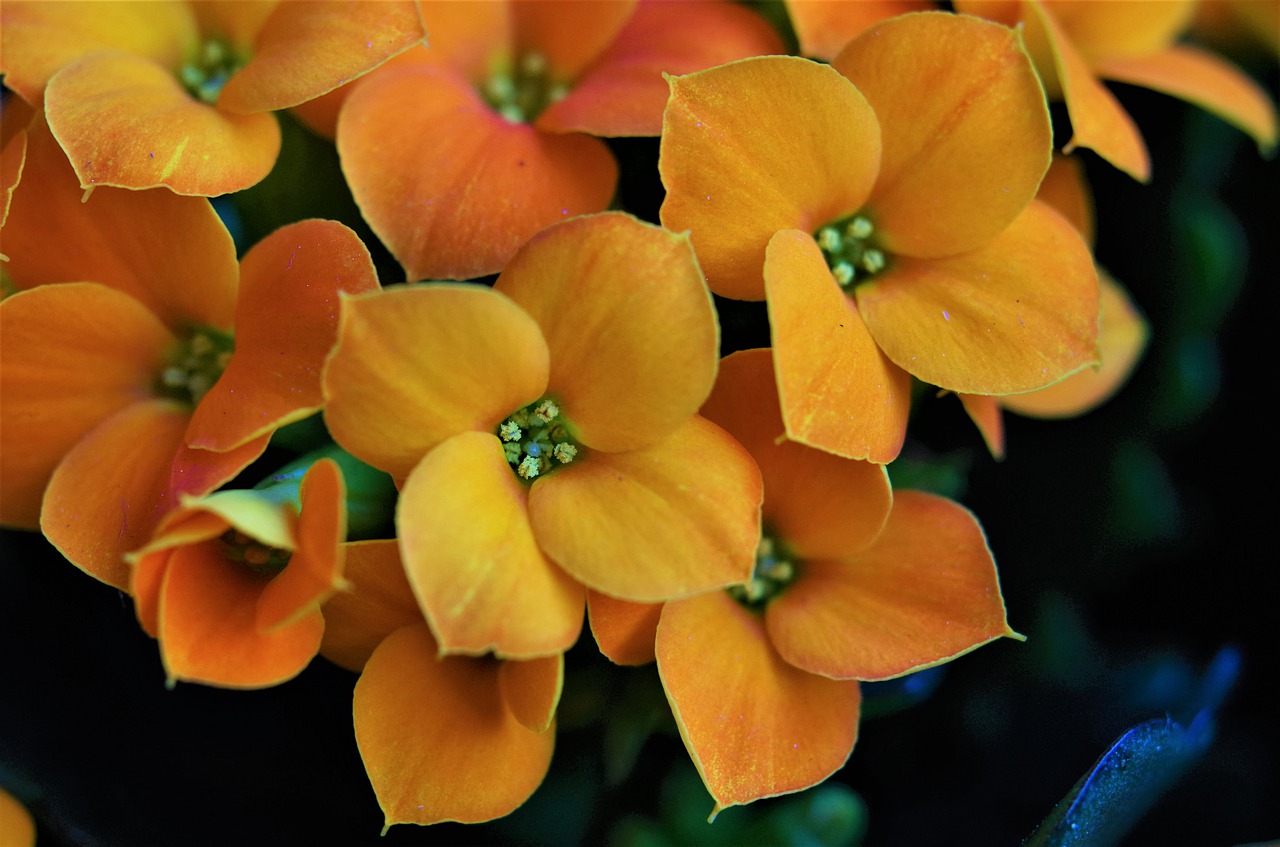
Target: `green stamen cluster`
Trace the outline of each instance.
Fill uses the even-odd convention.
[[[515,412],[498,427],[497,434],[502,441],[507,461],[522,480],[529,481],[563,464],[569,464],[576,458],[581,448],[574,442],[566,423],[560,416],[560,410],[554,401],[544,398],[536,403]]]
[[[815,233],[815,238],[831,270],[833,276],[843,289],[850,289],[858,282],[866,280],[883,270],[887,263],[886,255],[874,245],[874,227],[869,219],[859,214],[823,227]]]
[[[169,350],[164,368],[156,378],[155,393],[159,396],[175,399],[194,407],[214,385],[225,369],[234,349],[234,342],[231,334],[211,327],[194,327]]]
[[[228,560],[244,565],[254,573],[265,576],[275,576],[283,570],[290,560],[291,551],[266,546],[240,531],[232,529],[223,534],[220,539],[225,554]]]
[[[782,544],[768,534],[763,534],[758,545],[755,566],[751,580],[743,585],[729,587],[728,592],[733,598],[743,605],[753,609],[763,608],[771,599],[779,594],[795,579],[796,571],[792,557]]]
[[[226,42],[216,38],[205,41],[195,59],[184,63],[179,72],[179,79],[191,94],[206,103],[212,104],[216,102],[223,87],[227,80],[244,65]]]
[[[549,106],[561,99],[568,93],[569,87],[565,82],[552,80],[545,56],[533,51],[520,57],[513,72],[509,70],[496,71],[487,81],[482,92],[490,106],[510,122],[531,122]]]

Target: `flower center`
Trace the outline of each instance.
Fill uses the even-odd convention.
[[[504,68],[495,71],[484,84],[482,93],[489,105],[511,123],[531,122],[549,106],[564,97],[569,92],[569,85],[552,77],[545,57],[536,51],[520,55],[514,64],[514,69]]]
[[[522,480],[528,482],[578,458],[583,448],[575,442],[570,432],[570,426],[562,416],[558,405],[550,398],[544,398],[511,414],[498,428],[496,433],[501,440],[508,463]]]
[[[197,326],[189,329],[184,337],[175,342],[167,353],[165,366],[157,376],[154,387],[155,395],[177,400],[194,407],[214,385],[225,369],[234,349],[234,341],[230,333],[207,326]]]
[[[781,593],[796,578],[796,568],[794,558],[780,540],[765,532],[762,536],[757,548],[756,561],[752,577],[746,584],[727,588],[730,595],[741,604],[751,609],[761,609],[773,598]]]
[[[229,560],[243,565],[256,574],[273,577],[283,571],[291,556],[291,551],[266,546],[240,531],[232,529],[224,533],[219,540],[222,545],[225,556]]]
[[[855,214],[822,227],[815,234],[815,238],[834,277],[842,289],[850,290],[860,282],[865,282],[886,268],[888,261],[886,254],[876,246],[877,241],[873,225],[869,218],[861,214]]]
[[[244,64],[227,43],[219,38],[209,38],[201,45],[195,59],[184,62],[179,71],[178,77],[188,92],[205,103],[215,104],[226,81]]]

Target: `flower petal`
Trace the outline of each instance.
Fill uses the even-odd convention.
[[[648,604],[625,601],[594,591],[587,591],[588,621],[600,652],[616,664],[634,666],[647,664],[655,659],[654,648],[657,628],[663,605],[659,603]]]
[[[397,507],[397,527],[408,578],[442,651],[477,654],[492,651],[505,658],[532,658],[564,651],[576,641],[582,625],[585,600],[584,590],[542,553],[534,536],[526,509],[527,490],[508,464],[496,435],[467,431],[441,443],[426,456],[405,482]]]
[[[787,662],[811,672],[838,679],[885,679],[944,662],[997,638],[1017,635],[1008,627],[994,563],[979,523],[968,511],[950,500],[921,492],[899,490],[884,531],[871,548],[844,561],[818,560],[804,562],[796,580],[765,609],[765,624],[772,642]]]
[[[802,790],[822,781],[844,765],[856,741],[860,699],[858,683],[832,680],[804,672],[786,663],[772,646],[760,618],[740,606],[724,592],[715,592],[665,605],[657,637],[657,666],[683,740],[719,810],[771,796]]]
[[[322,406],[321,371],[337,335],[340,296],[378,290],[377,275],[367,249],[355,233],[336,221],[309,220],[282,227],[254,246],[242,260],[240,293],[235,322],[235,352],[219,380],[196,407],[186,436],[190,446],[223,452],[313,413]]]
[[[410,0],[354,4],[337,0],[311,0],[305,3],[279,3],[257,34],[251,60],[228,80],[217,99],[218,108],[239,114],[288,108],[314,98],[360,76],[423,40],[425,33],[416,4]]]
[[[1077,147],[1090,149],[1124,172],[1143,183],[1150,179],[1150,160],[1144,141],[1132,119],[1115,98],[1098,80],[1076,48],[1062,33],[1050,15],[1037,3],[1023,0],[1023,36],[1032,55],[1050,57],[1070,118],[1073,136],[1063,150],[1068,153]]]
[[[786,4],[789,19],[796,33],[801,54],[830,62],[849,41],[874,24],[897,15],[936,8],[924,0],[859,0],[853,3],[842,0],[790,0]]]
[[[256,622],[258,601],[269,580],[227,557],[218,539],[171,549],[159,607],[159,640],[167,675],[172,680],[190,681],[235,688],[256,688],[279,684],[297,675],[318,652],[324,622],[317,608],[290,624],[267,632],[259,628]]]
[[[923,381],[957,392],[976,394],[1008,394],[1041,388],[1097,360],[1098,298],[1097,279],[1090,253],[1072,225],[1047,206],[1036,201],[1004,232],[980,249],[944,259],[918,260],[901,257],[893,268],[855,289],[857,304],[872,335],[891,360]]]
[[[1003,458],[1005,452],[1003,418],[1001,410],[1003,398],[986,395],[957,394],[967,415],[979,430],[990,453],[998,460]]]
[[[0,403],[4,414],[0,437],[0,480],[4,481],[0,523],[32,529],[38,527],[41,498],[55,467],[78,441],[116,412],[149,396],[152,383],[164,365],[164,352],[174,339],[154,315],[129,296],[94,283],[70,283],[24,291],[0,301]]]
[[[551,73],[555,78],[566,81],[574,79],[614,41],[636,9],[637,0],[617,0],[607,3],[582,3],[577,0],[541,0],[536,3],[514,2],[509,4],[515,25],[515,46],[519,54],[537,53],[545,59]]]
[[[4,253],[10,258],[4,270],[19,288],[72,281],[94,281],[122,291],[148,307],[176,333],[195,324],[229,329],[234,315],[239,274],[233,240],[206,199],[174,196],[170,191],[139,192],[102,189],[94,192],[87,200],[55,139],[41,120],[31,126],[22,178],[12,195],[11,212],[4,229]]]
[[[882,247],[889,252],[918,257],[944,256],[976,248],[1006,228],[1033,198],[1052,155],[1052,136],[1048,112],[1038,79],[1015,31],[977,18],[929,12],[892,19],[874,26],[842,50],[831,65],[862,91],[880,123],[883,150],[878,180],[867,203],[867,216],[873,221]]]
[[[162,66],[177,69],[186,51],[194,48],[199,36],[190,3],[171,0],[163,2],[14,2],[10,0],[0,10],[0,70],[5,76],[4,84],[32,105],[39,106],[47,81],[62,67],[94,51],[112,49],[148,57]]]
[[[349,587],[328,598],[322,608],[326,624],[320,652],[329,660],[351,671],[359,672],[382,640],[401,627],[422,622],[423,618],[404,571],[397,541],[390,539],[344,543],[345,563],[343,576]]]
[[[1055,20],[1059,29],[1077,48],[1090,64],[1105,57],[1143,56],[1166,49],[1191,22],[1196,10],[1197,0],[1163,0],[1159,2],[1131,2],[1119,3],[1065,2],[1048,0],[1043,7]]]
[[[1137,85],[1174,96],[1203,108],[1251,135],[1265,154],[1277,145],[1277,117],[1275,107],[1265,90],[1244,73],[1223,59],[1190,46],[1173,46],[1159,53],[1126,59],[1114,58],[1098,62],[1094,67],[1098,75],[1111,80]]]
[[[506,707],[500,688],[498,663],[492,659],[437,655],[437,647],[425,625],[404,626],[386,639],[375,651],[356,684],[353,709],[357,745],[388,827],[397,823],[429,824],[448,820],[472,823],[502,817],[520,806],[539,785],[548,769],[554,745],[554,732],[535,733],[524,727]]]
[[[126,554],[125,558],[131,568],[128,592],[133,596],[136,615],[142,628],[153,638],[158,638],[160,608],[165,576],[169,566],[169,554],[179,546],[195,544],[217,538],[231,528],[231,523],[221,515],[201,508],[201,501],[181,506],[167,513],[161,520],[151,541],[142,549]]]
[[[1099,406],[1117,392],[1128,379],[1145,349],[1149,333],[1146,322],[1121,286],[1104,273],[1099,272],[1100,293],[1099,366],[1095,369],[1086,368],[1038,391],[1000,397],[999,402],[1004,408],[1022,415],[1041,418],[1059,418],[1076,416]]]
[[[517,305],[504,296],[476,285],[437,284],[399,288],[343,299],[337,342],[324,371],[325,420],[336,441],[358,458],[402,480],[426,453],[448,437],[468,430],[493,431],[506,416],[543,395],[549,370],[547,347],[537,324]]]
[[[16,116],[0,126],[0,144],[4,144],[0,155],[0,227],[5,226],[14,190],[21,179],[26,157],[28,135],[25,127],[26,123]],[[25,108],[20,99],[14,97],[11,102]],[[23,127],[10,132],[14,124]],[[6,104],[4,108],[8,112],[10,105]],[[0,261],[8,261],[6,257]]]
[[[1093,243],[1095,236],[1094,203],[1087,181],[1083,163],[1080,158],[1055,153],[1053,162],[1039,188],[1037,199],[1047,204],[1069,221],[1090,247]]]
[[[566,217],[603,210],[614,193],[618,168],[603,141],[578,134],[560,135],[539,131],[526,124],[511,123],[490,110],[458,72],[445,67],[421,65],[389,69],[364,81],[349,97],[339,120],[337,141],[344,171],[364,218],[405,268],[410,279],[466,279],[500,271],[519,247],[537,231]]]
[[[493,287],[519,304],[539,324],[550,351],[548,390],[572,425],[575,437],[590,448],[611,452],[651,445],[665,438],[694,414],[714,383],[720,337],[714,306],[686,235],[678,235],[618,212],[577,218],[544,230],[519,252]]]
[[[307,472],[301,484],[300,503],[293,551],[286,566],[263,590],[257,605],[255,623],[259,630],[269,632],[288,626],[313,612],[331,595],[345,586],[343,578],[344,550],[341,546],[346,534],[345,488],[342,475],[336,463],[327,458],[316,462]]]
[[[572,576],[588,587],[622,599],[643,602],[662,601],[746,581],[750,576],[759,537],[759,508],[762,492],[758,471],[747,452],[722,429],[696,415],[665,440],[647,448],[621,453],[590,452],[575,463],[536,480],[529,494],[529,518],[539,545]]]
[[[845,459],[782,439],[783,426],[775,385],[773,364],[769,349],[736,352],[723,360],[715,389],[701,413],[720,425],[744,445],[760,467],[765,491],[762,519],[766,532],[784,541],[788,549],[800,558],[842,556],[864,548],[880,533],[891,507],[892,495],[887,474],[882,466]]]
[[[168,69],[141,57],[109,50],[89,55],[55,74],[46,88],[45,107],[49,125],[70,160],[82,187],[113,186],[136,189],[164,186],[181,195],[212,196],[242,190],[259,182],[273,167],[282,141],[276,117],[266,114],[239,115],[223,112],[191,97]]]
[[[816,243],[807,233],[786,229],[770,239],[764,272],[768,294],[775,372],[788,439],[844,457],[887,463],[897,456],[904,442],[910,403],[910,376],[887,358],[872,339],[853,299],[844,293],[832,277]]]
[[[533,732],[545,732],[551,727],[562,690],[564,672],[563,653],[526,661],[509,660],[500,663],[498,680],[504,703],[521,724]]]
[[[880,160],[880,137],[875,115],[860,92],[829,67],[799,58],[773,56],[747,59],[669,80],[671,94],[664,116],[659,169],[667,193],[660,212],[663,225],[674,231],[688,230],[712,291],[733,299],[760,300],[765,295],[761,272],[769,239],[779,230],[792,227],[811,232],[862,207],[875,180]]]
[[[683,0],[679,2],[654,2],[641,2],[613,42],[576,82],[566,97],[550,105],[535,122],[540,129],[561,132],[579,131],[598,136],[658,136],[662,129],[662,114],[670,91],[662,74],[686,74],[750,56],[784,53],[783,45],[774,29],[758,13],[741,5],[715,0]]]
[[[64,556],[93,577],[126,591],[130,577],[122,555],[147,543],[160,517],[177,505],[180,492],[203,495],[231,479],[259,456],[267,444],[263,438],[226,453],[188,450],[181,437],[190,415],[170,401],[151,400],[127,406],[86,435],[68,452],[51,477],[41,508],[41,531]]]

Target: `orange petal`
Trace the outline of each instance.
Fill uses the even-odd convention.
[[[429,63],[447,64],[479,88],[497,68],[501,68],[511,63],[514,41],[514,11],[510,2],[438,2],[420,3],[420,11],[426,27],[428,43],[424,48],[411,51],[415,59]]]
[[[256,626],[258,600],[270,580],[227,558],[220,541],[214,540],[172,549],[159,607],[159,641],[168,678],[236,688],[266,687],[286,681],[301,671],[318,652],[324,622],[317,608],[288,625],[267,632]]]
[[[985,395],[957,394],[967,415],[979,430],[992,456],[998,460],[1003,458],[1005,452],[1003,418],[1001,411],[1003,399]]]
[[[816,243],[807,233],[791,230],[777,233],[770,241],[765,268],[777,384],[788,438],[840,456],[886,463],[896,458],[904,441],[910,402],[910,376],[884,356],[870,335],[852,298],[844,293],[832,277]]]
[[[567,217],[603,210],[613,195],[618,167],[602,141],[578,134],[563,135],[541,132],[526,124],[511,123],[494,113],[455,70],[443,67],[413,66],[390,69],[366,80],[350,96],[339,121],[337,141],[345,175],[366,220],[405,268],[410,279],[466,279],[500,271],[520,246],[537,231]]]
[[[1097,369],[1087,368],[1039,391],[1001,397],[1000,402],[1004,408],[1022,415],[1043,418],[1059,418],[1076,416],[1099,406],[1117,392],[1131,374],[1142,354],[1149,334],[1146,322],[1121,286],[1104,273],[1099,272],[1100,300],[1099,355],[1101,363]]]
[[[1174,46],[1159,53],[1125,59],[1115,58],[1097,62],[1095,69],[1099,76],[1163,92],[1201,107],[1251,135],[1265,154],[1277,145],[1277,117],[1275,107],[1265,90],[1241,71],[1221,58],[1190,46]]]
[[[646,664],[656,659],[654,649],[657,628],[663,605],[635,603],[617,599],[595,591],[587,591],[588,621],[600,652],[616,664],[635,666]]]
[[[267,20],[279,3],[275,0],[238,0],[232,3],[197,0],[191,4],[199,22],[201,36],[206,40],[214,38],[224,41],[238,57],[250,57],[254,52],[254,43]]]
[[[49,125],[71,162],[82,187],[113,186],[136,189],[165,186],[177,194],[211,196],[242,190],[256,184],[272,169],[281,145],[280,127],[273,115],[232,115],[192,98],[169,70],[140,57],[118,52],[103,52],[91,55],[57,72],[46,87],[45,108]]]
[[[881,144],[875,116],[861,93],[827,66],[793,57],[759,57],[668,80],[672,92],[664,116],[659,168],[667,193],[661,209],[662,224],[673,231],[688,230],[712,291],[734,299],[759,300],[765,295],[761,273],[768,241],[778,230],[795,227],[812,233],[824,224],[861,209],[877,176]]]
[[[720,428],[696,415],[663,442],[639,450],[620,453],[589,452],[574,463],[536,480],[529,494],[529,517],[539,545],[570,574],[592,589],[626,600],[645,602],[662,601],[746,581],[750,577],[759,536],[759,509],[762,493],[758,469],[743,448]]]
[[[176,333],[194,324],[225,328],[232,326],[239,273],[233,240],[206,199],[175,196],[169,191],[136,192],[107,189],[96,191],[86,200],[61,149],[41,120],[31,127],[22,179],[12,195],[11,213],[4,229],[4,253],[10,257],[5,271],[20,289],[48,283],[91,280],[121,290],[147,306]]]
[[[22,292],[0,301],[0,399],[4,415],[0,436],[0,480],[4,481],[0,523],[32,529],[38,527],[41,499],[55,467],[75,444],[114,413],[149,396],[152,384],[164,364],[164,352],[173,339],[164,326],[136,300],[107,287],[90,283],[70,283]]]
[[[129,593],[133,596],[136,615],[143,629],[155,639],[159,634],[159,615],[165,575],[169,567],[170,555],[175,548],[199,543],[217,538],[231,527],[231,523],[218,513],[200,509],[198,505],[188,504],[168,512],[160,522],[151,541],[140,550],[125,555],[130,567]]]
[[[735,352],[722,361],[716,387],[701,413],[725,428],[746,447],[760,468],[764,484],[763,524],[767,533],[785,541],[787,548],[801,558],[839,556],[864,548],[880,533],[891,507],[892,493],[884,467],[841,458],[782,439],[783,425],[776,393],[772,358],[768,349]]]
[[[36,830],[34,821],[23,805],[8,792],[0,787],[0,833],[4,834],[7,843],[15,847],[35,847]]]
[[[373,653],[355,687],[353,711],[356,741],[388,827],[397,823],[429,824],[442,821],[481,822],[506,815],[521,805],[539,785],[549,765],[554,745],[554,732],[535,733],[523,726],[505,705],[499,682],[499,663],[491,659],[455,656],[437,657],[437,647],[424,625],[406,626],[387,638]]]
[[[0,199],[0,227],[3,227],[7,219],[13,191],[20,180],[26,158],[27,142],[26,122],[16,116],[0,125],[0,144],[3,144],[3,150],[0,154],[0,191],[3,195]],[[22,104],[18,107],[24,109],[25,105],[19,98],[11,98],[12,104]],[[6,112],[10,111],[11,105],[7,102],[4,107]],[[22,128],[10,132],[15,125]],[[8,261],[6,257],[0,261]]]
[[[566,81],[574,79],[614,41],[636,8],[637,0],[616,0],[606,3],[582,3],[577,0],[541,0],[537,3],[515,2],[509,4],[515,25],[515,45],[519,54],[536,53],[545,58],[551,75],[556,79]]]
[[[118,50],[147,57],[164,67],[177,69],[186,51],[194,48],[198,38],[195,19],[188,3],[168,0],[164,2],[5,2],[0,12],[0,70],[5,76],[4,84],[32,105],[39,105],[46,83],[60,68],[92,52],[105,49]]]
[[[260,631],[269,632],[289,626],[316,610],[325,599],[344,586],[343,567],[345,552],[341,545],[346,535],[345,489],[343,478],[337,464],[330,459],[320,459],[308,470],[301,484],[299,509],[293,551],[286,567],[263,590],[257,606],[255,622]]]
[[[503,699],[508,708],[521,724],[533,732],[545,732],[551,727],[562,689],[564,672],[562,653],[552,656],[524,661],[504,661],[500,663],[498,679]]]
[[[343,575],[348,587],[330,597],[321,608],[327,622],[320,652],[329,660],[349,670],[359,672],[382,640],[400,627],[422,622],[422,615],[405,575],[397,542],[392,539],[345,543],[345,563]]]
[[[1097,280],[1090,254],[1072,225],[1047,206],[1036,201],[1009,228],[982,248],[953,257],[931,260],[900,258],[894,267],[855,289],[858,306],[873,337],[889,358],[921,380],[959,393],[1006,394],[1041,388],[1097,360]]]
[[[528,490],[509,467],[497,436],[468,431],[447,440],[430,452],[410,475],[401,492],[397,508],[397,526],[408,578],[442,651],[478,654],[493,651],[506,658],[531,658],[561,652],[575,643],[582,625],[585,600],[583,589],[543,554],[535,540],[526,508]]]
[[[784,53],[782,42],[767,21],[754,11],[738,4],[707,0],[685,0],[681,2],[641,2],[615,40],[574,85],[567,96],[548,107],[536,120],[538,128],[561,132],[580,131],[599,136],[657,136],[661,133],[663,111],[670,91],[662,74],[686,74],[750,56]]]
[[[427,452],[452,435],[469,430],[494,431],[505,416],[541,397],[545,389],[549,366],[546,344],[536,323],[509,298],[476,285],[437,284],[394,288],[377,293],[343,299],[337,343],[324,371],[325,420],[336,441],[360,459],[402,480]]]
[[[1015,31],[980,19],[943,13],[925,13],[893,19],[874,26],[842,50],[831,66],[850,79],[867,98],[880,125],[883,150],[878,181],[867,204],[867,215],[875,224],[881,246],[889,252],[919,257],[944,256],[975,248],[1005,229],[1033,197],[1052,155],[1051,126],[1040,83]]]
[[[591,448],[608,451],[629,450],[661,441],[694,414],[714,382],[719,340],[715,309],[686,234],[678,235],[618,212],[575,219],[544,230],[519,252],[497,282],[494,289],[509,296],[539,324],[550,351],[549,395],[554,396],[579,441]],[[663,328],[655,340],[654,327]]]
[[[1147,55],[1168,48],[1182,31],[1192,22],[1198,0],[1163,0],[1155,2],[1094,3],[1071,0],[1041,0],[1043,7],[1054,19],[1059,29],[1091,64],[1104,58]]]
[[[1037,199],[1046,203],[1070,222],[1085,240],[1086,244],[1092,246],[1095,235],[1094,204],[1087,182],[1081,158],[1055,154],[1053,162],[1039,188]]]
[[[872,25],[900,14],[937,8],[932,3],[921,0],[859,0],[855,3],[844,0],[790,0],[786,5],[789,18],[797,36],[801,54],[830,62],[850,40]]]
[[[838,679],[884,679],[945,662],[997,638],[1016,635],[1007,625],[995,567],[981,527],[966,509],[944,498],[915,491],[898,491],[885,531],[870,549],[843,561],[817,560],[803,562],[795,581],[766,607],[765,622],[770,638],[787,662],[811,672]]]
[[[280,228],[252,248],[242,260],[240,293],[235,322],[235,352],[221,377],[195,408],[186,441],[193,447],[224,451],[314,413],[322,406],[321,371],[337,335],[340,293],[355,294],[378,290],[377,275],[367,250],[356,234],[336,221],[308,220]]]
[[[787,664],[771,645],[760,618],[741,607],[722,591],[665,605],[657,637],[658,668],[683,740],[716,804],[715,811],[767,797],[802,790],[822,781],[844,765],[856,741],[860,699],[857,683],[818,677]]]
[[[1150,177],[1150,160],[1145,144],[1138,129],[1131,118],[1115,98],[1098,80],[1078,51],[1058,28],[1052,17],[1031,0],[1024,0],[1023,34],[1032,55],[1051,57],[1071,122],[1073,137],[1063,150],[1069,152],[1077,147],[1090,149],[1135,179],[1146,183]]]
[[[227,453],[188,450],[181,439],[190,415],[170,401],[152,400],[131,405],[112,416],[78,442],[58,465],[46,489],[41,512],[41,530],[66,558],[93,577],[126,591],[130,577],[122,555],[145,544],[162,515],[177,505],[180,492],[203,495],[234,477],[265,450],[266,438]]]
[[[335,0],[311,0],[305,3],[279,3],[257,35],[251,60],[228,80],[218,97],[217,106],[235,114],[284,109],[316,97],[358,77],[423,40],[425,33],[416,3],[405,0],[396,2],[352,3]]]

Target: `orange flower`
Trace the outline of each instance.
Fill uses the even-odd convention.
[[[355,3],[314,0],[307,2],[34,2],[6,0],[0,13],[0,69],[7,85],[33,106],[43,105],[51,128],[69,157],[82,186],[167,187],[180,194],[211,196],[247,188],[262,179],[273,166],[280,147],[280,129],[269,111],[287,108],[320,95],[365,72],[423,39],[422,25],[414,2]]]
[[[363,461],[404,481],[397,509],[398,535],[409,578],[442,651],[524,658],[555,654],[574,644],[582,624],[585,585],[612,595],[652,602],[741,582],[749,573],[758,526],[759,478],[746,453],[721,430],[695,414],[714,381],[719,339],[714,309],[687,239],[617,213],[578,218],[546,229],[518,253],[492,290],[476,285],[436,284],[399,288],[344,300],[338,342],[325,370],[326,419],[336,441]]]
[[[779,388],[788,438],[841,455],[887,463],[898,454],[905,434],[911,375],[952,391],[1001,395],[1040,388],[1096,360],[1097,283],[1088,250],[1067,221],[1033,198],[1050,158],[1050,123],[1039,84],[1014,32],[974,18],[919,12],[879,24],[849,44],[830,67],[792,57],[753,58],[672,80],[659,165],[667,193],[660,215],[666,227],[689,231],[713,292],[739,299],[767,298]]]
[[[661,72],[683,73],[749,55],[782,51],[778,37],[761,17],[739,5],[705,0],[622,2],[553,2],[424,3],[423,14],[432,39],[430,49],[416,51],[355,86],[342,111],[336,137],[344,171],[365,219],[403,265],[410,279],[466,279],[500,271],[519,247],[538,230],[568,217],[605,210],[614,194],[618,166],[600,136],[658,135],[667,90]]]
[[[3,231],[7,276],[20,291],[0,302],[0,523],[41,530],[71,561],[104,582],[126,590],[130,578],[121,554],[145,544],[162,515],[178,504],[178,493],[205,494],[226,482],[260,454],[274,428],[315,412],[322,403],[318,373],[335,335],[338,292],[375,290],[376,276],[367,251],[350,229],[331,221],[306,221],[280,229],[249,251],[238,265],[230,236],[206,200],[164,193],[101,189],[85,204],[67,163],[43,124],[30,132],[24,169]]]
[[[36,833],[35,824],[30,814],[20,802],[4,789],[0,787],[0,843],[14,847],[35,847]]]
[[[353,713],[357,744],[388,826],[399,823],[431,824],[443,821],[480,822],[506,815],[522,804],[542,781],[550,762],[555,740],[554,716],[564,678],[561,654],[525,661],[502,661],[486,657],[442,656],[410,588],[395,540],[347,544],[347,574],[352,590],[332,597],[322,609],[327,623],[321,653],[338,664],[361,674],[355,688]]]
[[[1157,2],[1080,2],[1076,0],[956,0],[956,9],[1022,28],[1026,42],[1051,98],[1065,101],[1074,134],[1065,151],[1080,147],[1091,149],[1121,170],[1144,182],[1150,178],[1150,161],[1140,131],[1112,94],[1100,83],[1103,79],[1146,87],[1196,104],[1252,135],[1263,151],[1276,148],[1278,118],[1268,95],[1246,75],[1222,58],[1175,40],[1192,24],[1196,0],[1161,0]]]
[[[830,62],[849,41],[871,26],[889,18],[906,13],[934,9],[937,4],[926,0],[828,0],[786,0],[785,5],[799,44],[800,54]]]
[[[750,350],[728,356],[703,413],[729,430],[757,460],[764,479],[763,527],[753,579],[747,585],[664,604],[655,633],[658,668],[683,739],[719,809],[803,789],[822,781],[844,764],[856,740],[860,698],[857,680],[884,680],[944,662],[1002,636],[1018,637],[1007,625],[995,567],[979,524],[967,510],[944,498],[910,490],[892,494],[884,467],[825,454],[785,439],[768,350]],[[605,653],[639,660],[652,610],[593,597],[592,626]]]
[[[160,642],[161,655],[169,682],[190,681],[235,688],[253,688],[274,685],[296,676],[318,652],[324,627],[319,604],[343,587],[341,545],[346,533],[343,478],[335,461],[322,458],[309,469],[301,484],[298,506],[260,491],[225,490],[200,498],[184,497],[181,506],[165,515],[147,545],[126,557],[132,565],[130,587],[141,626]]]

